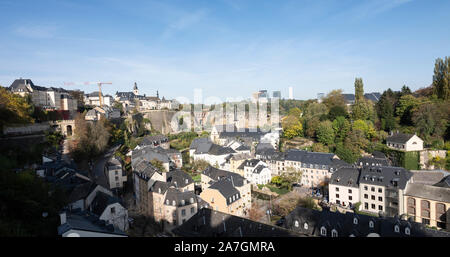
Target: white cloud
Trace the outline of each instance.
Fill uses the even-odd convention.
[[[14,31],[15,34],[22,37],[33,38],[37,39],[50,38],[54,37],[57,31],[60,27],[59,26],[51,25],[22,25],[15,28]]]

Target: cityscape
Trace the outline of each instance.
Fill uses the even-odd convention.
[[[301,15],[309,11],[322,17],[324,11],[338,27],[350,9],[361,14],[348,22],[366,24],[373,33],[384,34],[377,24],[385,17],[415,15],[422,7],[426,23],[448,27],[449,3],[442,1],[431,2],[412,1],[346,1],[323,8],[311,3],[269,3],[230,1],[183,3],[156,2],[138,3],[142,10],[122,9],[144,23],[145,10],[156,17],[186,13],[180,21],[169,24],[158,41],[149,40],[147,45],[161,51],[160,55],[150,52],[157,61],[151,64],[129,64],[136,72],[121,70],[113,53],[94,68],[73,68],[72,64],[56,63],[54,76],[50,71],[53,54],[66,58],[64,49],[59,46],[50,54],[51,42],[63,40],[63,25],[77,36],[80,31],[68,25],[79,21],[73,16],[48,18],[46,25],[61,20],[61,27],[35,29],[30,23],[18,30],[15,23],[7,23],[19,39],[25,33],[36,43],[35,51],[43,53],[30,57],[29,66],[22,62],[22,54],[13,52],[25,47],[23,42],[8,50],[0,49],[0,57],[17,56],[9,68],[3,65],[0,74],[0,237],[142,237],[169,240],[196,238],[202,243],[212,238],[263,238],[258,242],[250,240],[235,246],[224,243],[220,248],[244,252],[279,252],[274,238],[305,238],[364,237],[400,238],[450,237],[450,75],[449,34],[423,44],[411,34],[408,40],[419,49],[415,53],[407,46],[405,51],[417,58],[405,58],[403,63],[411,72],[398,68],[397,78],[390,80],[396,71],[372,70],[385,56],[375,41],[366,51],[380,51],[380,57],[372,56],[343,60],[341,55],[328,55],[334,48],[324,50],[323,62],[336,57],[336,71],[324,64],[316,83],[305,74],[311,70],[261,68],[270,64],[258,54],[253,61],[254,70],[241,63],[233,71],[225,61],[237,62],[249,56],[238,50],[234,58],[226,47],[221,55],[202,44],[195,46],[197,34],[203,32],[213,46],[221,46],[213,35],[239,45],[249,38],[236,39],[230,31],[240,24],[242,33],[256,32],[282,40],[285,31],[274,32],[268,23],[266,29],[251,22],[263,22],[262,13],[273,7],[274,26],[299,20],[308,25],[314,14],[301,18],[290,13],[297,7]],[[136,35],[136,39],[111,42],[104,51],[123,51],[122,44],[129,45],[130,56],[143,49],[138,22],[117,23],[95,19],[91,26],[104,29],[102,21],[115,24],[118,35]],[[118,12],[125,5],[113,3],[51,3],[42,4],[54,10],[73,8],[75,14],[84,10],[92,13],[105,4]],[[178,240],[170,251],[204,254],[213,251],[212,244],[191,244]],[[97,49],[96,39],[89,39],[89,45],[66,45],[71,58],[82,48],[92,49],[92,63],[101,58],[103,49]],[[267,57],[277,65],[279,61],[293,62],[288,56],[292,49],[302,50],[302,43],[291,49],[291,44],[265,51],[266,56],[278,51],[281,58]],[[181,58],[191,56],[192,67],[172,63],[173,57],[164,52],[172,48]],[[4,2],[0,7],[12,11],[20,9],[23,4]],[[80,21],[80,29],[93,36],[85,21]],[[407,30],[411,23],[398,21],[395,25]],[[401,51],[396,55],[392,45],[391,58],[404,58]],[[355,39],[350,46],[359,57]],[[345,12],[334,11],[335,5],[341,5]],[[395,70],[398,63],[391,63],[386,69]],[[244,19],[233,14],[254,14]],[[16,44],[15,38],[0,44]],[[199,57],[182,52],[183,47]],[[228,27],[216,27],[222,22],[228,23]],[[197,78],[205,78],[205,84],[198,83]],[[298,62],[308,62],[314,54]],[[210,58],[210,64],[204,64],[203,58]],[[42,57],[42,67],[35,63]],[[327,30],[330,37],[340,38]],[[32,11],[31,4],[23,12]],[[436,10],[434,20],[429,14]]]

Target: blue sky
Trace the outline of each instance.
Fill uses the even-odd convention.
[[[203,89],[203,97],[247,97],[258,89],[279,90],[287,98],[289,85],[294,88],[294,97],[298,99],[315,98],[320,91],[326,93],[333,89],[342,89],[347,93],[353,92],[354,77],[363,77],[366,92],[382,91],[388,88],[399,89],[404,83],[414,90],[431,84],[435,58],[450,55],[449,11],[450,1],[402,0],[269,1],[261,0],[250,1],[244,0],[116,1],[112,0],[102,1],[15,1],[1,0],[0,5],[0,84],[7,87],[18,77],[29,78],[39,86],[64,86],[63,82],[110,81],[113,85],[104,85],[104,91],[111,94],[117,91],[131,91],[133,83],[137,82],[142,94],[154,95],[156,91],[169,98],[183,96],[193,100],[194,88]],[[66,88],[78,88],[88,92],[94,91],[96,86],[66,86]]]

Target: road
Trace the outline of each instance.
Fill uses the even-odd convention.
[[[109,188],[108,180],[105,173],[104,172],[104,168],[106,163],[113,154],[119,147],[120,146],[117,146],[110,149],[101,157],[94,161],[94,163],[92,169],[92,175],[94,176],[94,180],[97,184],[102,186],[106,188]]]

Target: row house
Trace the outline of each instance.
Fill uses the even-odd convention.
[[[285,159],[285,167],[286,169],[290,168],[302,172],[302,175],[300,183],[305,186],[314,187],[324,183],[328,182],[330,178],[332,173],[340,167],[348,165],[347,163],[339,159],[336,155],[331,153],[311,152],[300,150],[292,149],[287,152]]]
[[[266,184],[270,182],[272,173],[267,164],[264,162],[260,160],[256,159],[249,159],[247,160],[246,160],[239,166],[237,170],[244,175],[244,178],[248,180],[251,184],[255,185],[262,184]]]
[[[377,217],[350,212],[342,213],[337,211],[333,212],[328,208],[324,208],[320,211],[299,206],[286,216],[284,220],[279,225],[284,228],[288,229],[297,233],[305,234],[310,236],[325,237],[450,237],[450,233],[443,231],[439,231],[427,228],[427,227],[410,219],[403,219],[399,216],[391,217]]]
[[[201,181],[202,191],[200,196],[212,209],[238,216],[246,216],[251,206],[251,185],[247,179],[235,173],[219,169],[210,166],[201,173]]]
[[[47,87],[43,87],[35,85],[30,79],[17,79],[10,85],[9,89],[12,93],[24,96],[31,95],[31,100],[35,106],[45,109],[50,110],[59,110],[76,111],[78,106],[77,105],[77,99],[74,98],[69,91],[62,88]]]

